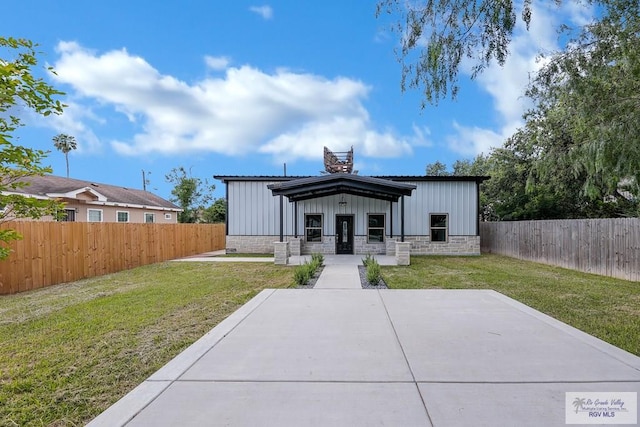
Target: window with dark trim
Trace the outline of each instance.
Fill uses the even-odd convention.
[[[448,236],[448,214],[430,214],[430,234],[432,242],[447,242]]]
[[[368,230],[367,228],[368,243],[383,243],[385,234],[385,214],[368,214]]]
[[[322,214],[305,214],[305,234],[307,242],[322,242]]]
[[[76,220],[76,210],[74,209],[64,209],[64,211],[60,212],[58,219],[58,221],[65,222],[75,222]]]

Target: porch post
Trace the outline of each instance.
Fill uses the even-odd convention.
[[[393,202],[391,199],[390,204],[390,227],[389,231],[390,233],[390,237],[393,238]]]
[[[278,241],[283,242],[284,240],[284,233],[283,229],[284,225],[284,207],[283,196],[281,195],[279,196],[280,200],[280,240]]]
[[[298,201],[295,201],[294,204],[294,234],[297,239],[298,236]]]
[[[402,196],[401,203],[401,242],[405,242],[405,200],[404,196]]]

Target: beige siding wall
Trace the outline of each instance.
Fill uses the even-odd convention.
[[[177,223],[177,212],[169,211],[163,211],[151,209],[145,209],[126,207],[119,207],[95,205],[74,203],[66,203],[65,209],[76,209],[76,222],[88,222],[88,209],[102,210],[102,222],[117,222],[117,212],[129,212],[129,223],[145,223],[145,213],[153,214],[155,223],[163,224],[172,223]],[[165,218],[165,215],[169,215],[169,218]]]

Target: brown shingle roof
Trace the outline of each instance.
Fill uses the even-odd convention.
[[[75,179],[49,175],[43,176],[33,176],[22,180],[31,184],[22,189],[17,191],[22,193],[36,196],[47,197],[48,194],[62,194],[71,192],[86,188],[90,188],[95,191],[106,197],[108,203],[113,203],[154,207],[176,210],[182,210],[173,203],[147,191]]]

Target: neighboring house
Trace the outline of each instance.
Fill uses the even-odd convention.
[[[380,254],[397,255],[396,242],[409,242],[403,245],[412,254],[480,254],[479,219],[479,186],[488,177],[472,176],[387,176],[369,177],[348,173],[331,173],[313,177],[289,176],[215,176],[226,185],[227,212],[226,247],[229,252],[254,253],[274,253],[274,242],[289,242],[288,254],[294,255],[318,252],[325,254]]]
[[[55,199],[65,204],[64,213],[61,218],[62,221],[93,222],[154,223],[177,223],[177,215],[182,209],[170,202],[158,196],[146,191],[49,175],[25,178],[29,185],[14,193],[42,199]],[[49,217],[44,219],[53,219]]]

